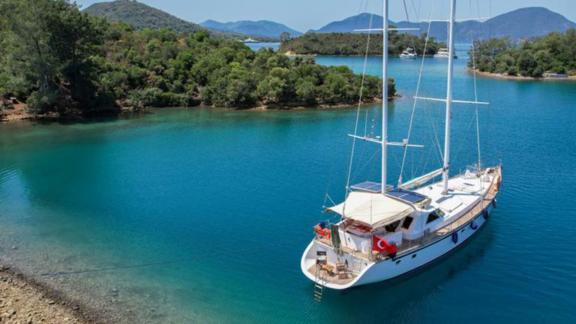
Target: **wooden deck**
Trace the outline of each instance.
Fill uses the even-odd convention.
[[[499,184],[501,180],[501,169],[499,168],[495,169],[497,173],[491,183],[487,193],[481,201],[453,222],[434,232],[430,233],[419,239],[411,241],[404,241],[398,252],[399,256],[408,252],[426,245],[454,232],[465,226],[469,223],[491,204],[492,204],[499,190]]]
[[[323,284],[326,282],[340,285],[344,285],[349,283],[353,281],[357,276],[350,271],[346,271],[345,273],[340,274],[335,271],[330,271],[321,268],[316,265],[313,265],[307,270],[318,279],[318,283]],[[329,265],[335,267],[335,266],[331,264]],[[322,272],[318,274],[317,271]]]
[[[482,200],[482,201],[475,206],[471,209],[464,215],[458,218],[457,220],[450,224],[437,231],[437,233],[443,236],[457,230],[458,229],[471,221],[485,209],[491,204],[492,204],[499,190],[499,183],[501,178],[500,169],[497,169],[498,174],[494,178],[487,193]]]

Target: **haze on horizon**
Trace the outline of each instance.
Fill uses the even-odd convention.
[[[157,0],[137,0],[140,2],[160,9],[185,20],[197,23],[210,19],[225,22],[243,20],[269,20],[285,24],[290,27],[303,32],[313,29],[317,29],[331,22],[349,17],[364,12],[381,13],[381,0],[299,0],[281,1],[259,0],[211,0],[207,1]],[[520,8],[529,7],[545,7],[565,16],[572,21],[576,21],[576,0],[508,0],[504,1],[488,0],[460,0],[457,5],[459,19],[491,17]],[[449,2],[445,0],[406,0],[410,20],[443,19],[448,11]],[[406,20],[406,15],[401,0],[392,0],[391,5],[391,19],[395,21]],[[108,2],[112,0],[75,0],[83,9],[97,2]]]

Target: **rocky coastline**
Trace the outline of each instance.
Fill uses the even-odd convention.
[[[47,286],[28,277],[13,267],[6,266],[0,264],[0,323],[64,323],[84,324],[87,323],[105,323],[106,321],[88,307],[71,300],[61,293],[52,289]]]

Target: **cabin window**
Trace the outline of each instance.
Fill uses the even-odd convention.
[[[436,220],[440,218],[440,217],[436,212],[435,210],[434,212],[433,212],[429,214],[427,219],[426,224],[428,224],[435,221]]]
[[[436,209],[436,210],[429,214],[427,220],[426,224],[433,222],[438,219],[445,216],[445,213],[440,209]]]
[[[444,215],[444,213],[440,210],[438,209],[428,214],[428,219],[426,219],[426,224],[429,224],[436,220]]]
[[[396,230],[399,226],[401,221],[399,220],[395,222],[387,225],[384,227],[387,232],[395,232]]]
[[[438,219],[440,217],[434,212],[433,212],[429,214],[426,222],[428,224]]]
[[[409,229],[413,221],[413,218],[411,217],[406,217],[403,222],[402,227],[403,228],[407,230]]]

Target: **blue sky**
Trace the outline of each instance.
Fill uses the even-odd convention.
[[[183,19],[197,23],[210,19],[221,21],[252,20],[266,19],[280,22],[301,31],[319,28],[330,22],[367,11],[381,12],[381,0],[138,0],[141,2],[159,8]],[[546,7],[561,14],[576,22],[576,0],[458,0],[458,15],[463,18],[492,16],[522,7],[537,6]],[[448,6],[448,0],[405,0],[409,8],[409,15],[412,21],[419,16],[423,19],[430,17],[439,19],[445,17]],[[406,20],[401,0],[391,0],[391,20]],[[75,0],[84,8],[101,0]]]

